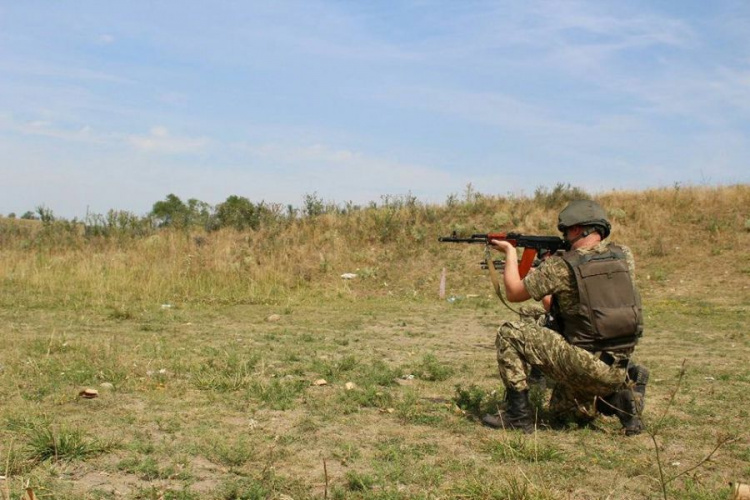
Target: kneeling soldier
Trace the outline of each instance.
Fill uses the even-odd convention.
[[[496,339],[497,357],[500,375],[506,389],[507,408],[497,415],[486,415],[482,421],[490,427],[533,431],[535,422],[529,402],[529,374],[533,369],[556,381],[549,408],[560,419],[572,419],[582,424],[593,420],[598,412],[618,417],[627,435],[638,434],[643,429],[639,416],[643,408],[648,372],[645,368],[630,362],[630,357],[643,331],[641,301],[635,285],[633,256],[629,249],[606,241],[612,227],[603,208],[592,200],[573,201],[560,213],[558,228],[571,248],[563,254],[546,259],[537,269],[521,280],[518,271],[516,250],[509,242],[492,240],[493,247],[506,254],[504,286],[510,302],[521,302],[531,298],[542,301],[552,320],[546,324],[554,329],[530,321],[508,322],[500,326]]]

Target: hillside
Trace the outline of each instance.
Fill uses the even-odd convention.
[[[350,297],[387,295],[434,298],[442,267],[448,268],[449,293],[460,295],[479,293],[483,287],[477,285],[483,251],[479,246],[438,244],[437,237],[456,231],[462,234],[503,231],[556,235],[556,215],[578,189],[537,190],[536,196],[522,198],[486,196],[469,191],[463,200],[452,199],[445,205],[425,205],[410,197],[385,198],[381,206],[332,208],[318,215],[288,218],[281,215],[266,220],[258,229],[206,231],[200,228],[135,230],[115,227],[106,233],[87,236],[81,224],[59,221],[48,223],[3,219],[0,223],[0,271],[6,284],[23,285],[24,292],[5,299],[34,303],[50,300],[75,307],[108,306],[124,303],[270,303],[295,297],[346,296]],[[609,212],[613,225],[612,240],[631,246],[637,258],[639,279],[646,294],[672,288],[677,293],[708,284],[734,286],[747,278],[750,266],[747,249],[750,238],[750,186],[676,188],[636,192],[611,192],[595,197]],[[358,274],[357,279],[344,283],[339,275],[349,272]]]

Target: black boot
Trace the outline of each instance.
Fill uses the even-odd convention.
[[[539,388],[540,391],[545,391],[547,387],[547,381],[545,376],[543,372],[538,367],[534,366],[531,369],[527,378],[527,383],[532,386]]]
[[[534,423],[533,414],[529,400],[529,393],[528,389],[521,392],[508,388],[506,390],[507,409],[501,412],[497,415],[486,415],[482,418],[482,422],[489,427],[508,429],[517,429],[529,434],[534,431]]]
[[[638,435],[643,429],[642,423],[639,416],[634,390],[626,388],[609,395],[603,398],[598,398],[596,406],[598,411],[604,415],[610,416],[616,415],[623,427],[627,436]]]
[[[635,364],[630,364],[628,367],[628,379],[634,384],[633,391],[635,392],[636,406],[639,415],[642,413],[645,407],[645,402],[646,388],[649,378],[649,372],[647,368],[641,365]]]

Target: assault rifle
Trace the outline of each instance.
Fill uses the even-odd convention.
[[[454,230],[451,236],[438,238],[438,242],[480,244],[489,245],[492,240],[508,241],[512,245],[516,247],[520,247],[524,249],[519,266],[519,273],[521,278],[525,277],[537,259],[542,259],[549,254],[553,254],[560,250],[564,250],[568,248],[568,243],[559,237],[553,236],[545,236],[525,235],[518,233],[498,233],[474,234],[467,238],[459,237]],[[493,262],[493,267],[498,268],[498,263]]]

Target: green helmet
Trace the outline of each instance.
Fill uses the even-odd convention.
[[[603,239],[609,236],[611,229],[611,225],[607,218],[606,211],[598,204],[591,200],[577,200],[569,203],[560,213],[558,219],[558,230],[564,233],[566,228],[574,226],[594,226],[600,233]]]

